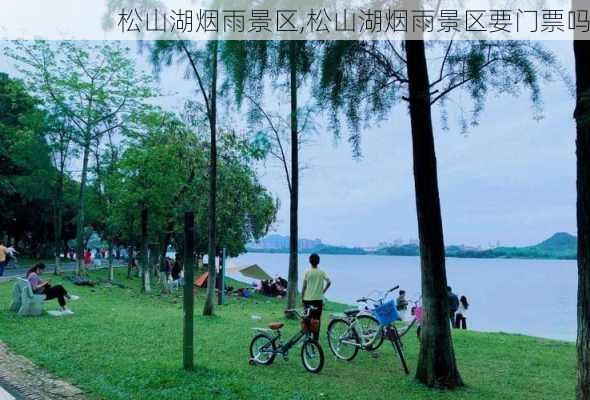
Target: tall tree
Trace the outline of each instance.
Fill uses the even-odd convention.
[[[187,67],[190,77],[195,80],[202,103],[202,111],[207,119],[210,135],[209,177],[208,222],[208,269],[209,275],[206,300],[204,306],[203,315],[214,315],[216,268],[216,233],[217,169],[217,115],[218,79],[218,61],[221,42],[215,40],[208,42],[203,46],[196,42],[178,40],[176,41],[156,41],[151,51],[153,65],[158,69],[164,64],[171,65],[176,56],[179,62]]]
[[[8,75],[0,73],[0,144],[3,150],[0,156],[0,205],[3,211],[3,217],[0,222],[0,234],[9,237],[22,244],[18,251],[24,254],[51,256],[53,252],[50,245],[54,222],[52,217],[53,205],[54,185],[48,183],[54,182],[58,172],[51,163],[52,146],[47,143],[46,132],[51,129],[50,118],[48,114],[38,109],[40,103],[28,91],[23,82],[9,78]],[[66,195],[70,195],[71,185],[65,185]]]
[[[424,40],[410,40],[406,42],[407,68],[409,85],[410,115],[413,147],[414,175],[421,259],[422,294],[423,302],[428,314],[427,321],[421,335],[421,348],[416,375],[418,379],[432,386],[454,387],[463,385],[456,363],[450,329],[444,243],[434,139],[431,110],[430,86]]]
[[[289,128],[290,160],[289,169],[287,165],[285,151],[279,138],[280,153],[279,157],[285,169],[290,198],[290,208],[289,229],[290,233],[287,302],[287,309],[296,308],[298,276],[298,246],[299,178],[300,164],[299,160],[300,146],[300,136],[302,131],[301,112],[299,105],[299,89],[312,71],[312,66],[317,48],[317,43],[305,41],[242,41],[228,43],[224,49],[223,58],[231,80],[234,85],[237,101],[241,103],[243,96],[248,97],[259,114],[270,123],[271,119],[264,111],[261,104],[257,100],[252,101],[255,97],[259,97],[264,87],[265,74],[269,72],[272,78],[281,82],[282,76],[287,85],[278,85],[278,89],[288,88],[290,108]],[[276,125],[270,128],[276,130]]]
[[[185,183],[188,170],[194,170],[195,140],[194,134],[184,129],[169,129],[178,119],[174,116],[156,109],[150,109],[132,118],[133,123],[125,128],[126,148],[117,159],[111,173],[105,179],[111,209],[107,220],[111,230],[119,231],[126,241],[140,240],[142,256],[141,274],[144,290],[151,291],[149,279],[150,269],[145,257],[148,245],[159,239],[160,233],[167,224],[171,214],[175,215],[178,200],[176,194]],[[138,239],[133,233],[136,229],[142,233]],[[146,210],[146,215],[140,215],[137,210]]]
[[[6,53],[17,62],[17,67],[26,79],[29,86],[44,103],[60,110],[74,128],[72,135],[82,152],[82,164],[78,204],[77,233],[77,249],[78,273],[84,273],[83,266],[85,215],[85,192],[87,183],[90,154],[94,143],[101,140],[104,134],[121,126],[131,112],[141,106],[144,100],[152,94],[149,85],[151,78],[138,72],[133,62],[127,55],[128,50],[116,45],[109,44],[91,45],[80,45],[73,42],[61,42],[51,43],[43,41],[24,42],[19,40],[14,46],[8,47]]]
[[[347,120],[351,129],[350,142],[356,155],[360,155],[361,124],[373,120],[381,121],[387,117],[387,112],[400,101],[408,102],[412,136],[417,218],[420,242],[422,293],[426,316],[424,323],[416,379],[431,387],[455,388],[463,384],[455,360],[449,321],[444,245],[432,116],[432,106],[438,103],[444,105],[452,92],[463,89],[469,93],[475,104],[472,114],[475,122],[484,105],[486,93],[495,90],[501,93],[518,94],[521,87],[529,88],[534,105],[539,103],[539,77],[550,77],[555,65],[554,56],[537,44],[527,42],[469,41],[434,42],[427,47],[438,57],[428,62],[426,46],[422,37],[406,40],[401,45],[392,41],[335,41],[326,43],[322,63],[322,74],[318,91],[321,104],[330,104],[335,131],[339,132],[341,115]]]
[[[117,236],[120,231],[120,227],[113,218],[113,196],[111,184],[114,180],[112,175],[115,175],[120,152],[124,149],[124,136],[117,132],[112,131],[107,133],[103,144],[96,140],[94,152],[95,157],[93,173],[93,179],[89,185],[91,189],[89,192],[87,210],[88,222],[106,243],[108,252],[108,256],[107,260],[109,272],[109,280],[114,282],[114,267],[112,254],[114,249],[114,242]]]
[[[590,400],[590,41],[581,39],[582,33],[576,32],[573,45],[575,58],[576,84],[576,107],[574,115],[576,121],[577,185],[577,199],[578,275],[578,304],[577,311],[578,315],[577,338],[577,382],[576,399],[581,400]],[[582,10],[586,8],[586,2],[579,0],[572,0],[572,10]]]
[[[182,214],[189,208],[196,216],[197,236],[207,235],[209,177],[207,172],[208,160],[208,137],[199,135],[172,113],[168,113],[158,110],[142,113],[131,130],[127,129],[126,148],[117,163],[116,170],[107,181],[112,198],[113,209],[108,223],[122,232],[123,240],[133,240],[132,232],[140,230],[138,209],[145,208],[149,210],[148,242],[161,241],[162,231],[173,236],[182,233]],[[251,166],[251,159],[246,141],[228,133],[219,135],[219,165],[220,173],[218,198],[220,210],[217,216],[217,225],[226,227],[217,238],[218,244],[228,248],[229,254],[236,256],[245,251],[245,244],[264,235],[275,218],[276,210],[274,200],[259,182]]]
[[[56,171],[54,182],[54,202],[53,206],[54,224],[54,233],[55,261],[54,274],[60,274],[60,256],[62,249],[66,254],[66,248],[62,239],[64,204],[64,192],[66,180],[68,176],[68,164],[75,155],[75,150],[72,141],[71,132],[72,128],[68,123],[68,119],[63,117],[58,110],[48,115],[48,130],[46,138],[51,149],[52,157],[52,163]]]

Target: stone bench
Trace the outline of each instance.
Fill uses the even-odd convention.
[[[30,283],[27,279],[17,278],[16,279],[12,292],[12,301],[9,308],[12,311],[24,316],[40,316],[43,312],[43,304],[45,300],[45,295],[34,294]]]

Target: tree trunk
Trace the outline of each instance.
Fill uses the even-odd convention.
[[[422,296],[425,309],[425,318],[421,334],[421,344],[416,376],[419,381],[431,387],[446,388],[454,388],[463,385],[456,363],[451,336],[447,287],[443,233],[437,177],[437,169],[431,111],[428,71],[424,44],[423,40],[406,40],[407,64],[409,83],[410,111],[413,149],[415,192],[420,245]]]
[[[133,263],[134,257],[133,250],[133,246],[128,246],[128,263],[127,278],[131,280],[132,274]]]
[[[141,249],[142,263],[141,261],[143,278],[142,281],[142,292],[151,292],[150,281],[150,274],[148,254],[148,220],[149,216],[147,208],[143,208],[141,215]]]
[[[160,271],[165,266],[167,249],[171,239],[172,235],[172,231],[174,228],[174,223],[172,219],[168,224],[167,229],[165,233],[160,254]],[[170,288],[168,284],[168,277],[166,273],[160,272],[161,289],[162,293],[166,293],[166,294],[170,293]]]
[[[577,400],[590,400],[590,41],[584,40],[574,40],[574,46],[576,73],[577,103],[575,113],[577,128],[576,146],[577,150],[577,205],[578,269],[578,316],[577,339],[577,385],[576,396]],[[573,1],[573,9],[584,9],[585,2],[579,1]]]
[[[184,218],[184,276],[185,280],[184,289],[184,304],[183,355],[183,365],[185,370],[192,371],[194,366],[193,364],[194,354],[194,327],[193,323],[194,315],[194,294],[193,290],[194,274],[194,212],[186,212]]]
[[[113,243],[112,239],[109,239],[108,244],[108,262],[109,276],[109,280],[110,282],[114,282],[114,275],[113,254]]]
[[[61,223],[62,215],[60,203],[61,203],[57,198],[55,203],[54,218],[54,236],[55,258],[54,275],[59,275],[61,271],[60,259],[62,238],[61,237],[62,226]]]
[[[56,192],[56,196],[54,206],[54,231],[55,261],[54,274],[57,275],[61,272],[60,257],[62,246],[62,225],[63,213],[62,209],[63,205],[63,193],[64,169],[63,164],[61,165],[57,183]]]
[[[211,106],[209,119],[210,125],[210,141],[209,190],[208,241],[208,266],[207,295],[203,311],[203,315],[213,315],[214,311],[215,296],[216,268],[215,264],[216,248],[216,205],[217,183],[217,157],[216,134],[216,123],[217,111],[216,107],[217,97],[217,74],[218,42],[214,40],[213,47],[211,89]]]
[[[79,194],[79,202],[78,204],[79,208],[77,222],[77,233],[76,237],[77,241],[77,275],[85,275],[84,256],[84,236],[83,238],[85,219],[85,187],[86,183],[90,149],[90,142],[88,141],[84,144],[83,161]]]
[[[297,84],[297,70],[296,66],[297,54],[297,45],[296,41],[289,41],[290,51],[289,55],[290,69],[291,115],[291,180],[290,203],[290,228],[289,251],[289,259],[287,305],[287,309],[292,309],[296,307],[297,297],[298,275],[298,202],[299,184],[298,145]]]

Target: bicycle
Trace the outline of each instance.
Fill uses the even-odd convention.
[[[278,354],[282,355],[284,360],[287,361],[289,351],[302,340],[301,355],[302,364],[307,371],[313,373],[319,373],[322,369],[324,365],[324,353],[320,344],[312,338],[312,333],[316,331],[318,326],[317,322],[309,317],[310,311],[315,310],[313,306],[304,311],[304,315],[293,309],[285,311],[294,314],[301,320],[301,330],[285,343],[282,342],[281,327],[282,329],[285,323],[271,323],[268,328],[253,328],[257,333],[253,338],[250,344],[250,358],[249,363],[252,365],[271,365]]]
[[[365,297],[356,301],[366,305],[361,308],[349,309],[344,311],[344,315],[332,315],[328,328],[328,343],[331,351],[339,360],[352,361],[360,350],[367,351],[375,351],[381,346],[385,338],[389,340],[399,356],[402,366],[406,374],[410,374],[403,350],[401,339],[412,327],[413,323],[407,326],[401,335],[394,323],[400,318],[393,301],[386,301],[388,295],[400,287],[397,286],[387,291],[379,300]],[[373,307],[369,308],[370,303]]]

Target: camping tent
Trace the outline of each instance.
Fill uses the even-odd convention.
[[[240,272],[244,276],[252,279],[261,280],[271,280],[272,278],[263,268],[256,264],[252,264],[254,265],[238,267],[233,267],[229,268],[230,271],[235,272]]]
[[[206,287],[208,278],[208,272],[206,272],[204,273],[195,279],[195,283],[194,281],[195,286],[202,288]]]

